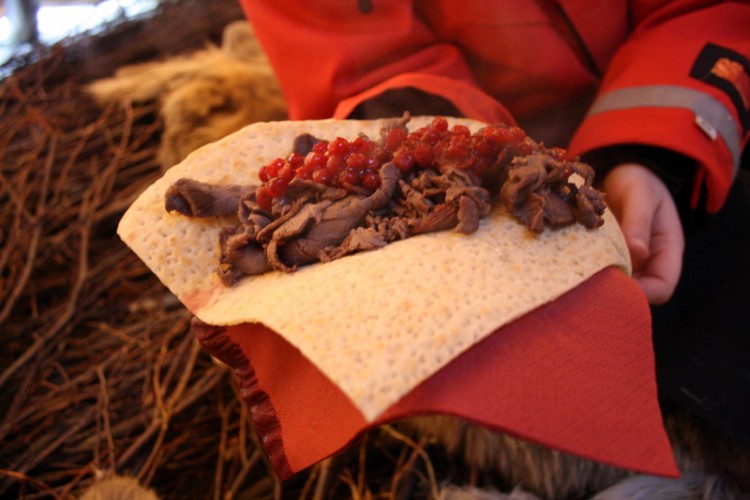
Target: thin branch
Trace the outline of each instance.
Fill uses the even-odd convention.
[[[54,489],[48,485],[25,474],[15,471],[3,469],[0,469],[0,475],[8,477],[23,483],[27,483],[33,486],[38,490],[50,495],[57,499],[61,499],[63,497],[58,496]]]
[[[115,448],[114,439],[112,435],[109,410],[110,398],[106,380],[103,369],[99,366],[96,371],[100,384],[101,389],[100,393],[101,407],[101,414],[103,425],[103,431],[106,438],[108,452],[108,457],[113,469],[114,469],[117,462]]]
[[[43,228],[43,220],[46,204],[46,199],[50,181],[51,173],[57,146],[57,136],[53,135],[50,139],[50,149],[43,170],[43,177],[34,218],[32,225],[33,228],[29,246],[26,250],[27,254],[26,262],[20,275],[17,280],[13,289],[0,312],[0,327],[5,322],[14,306],[21,292],[24,288],[30,276],[34,265]],[[7,379],[12,374],[14,370],[6,370],[0,377],[0,388],[4,384]]]

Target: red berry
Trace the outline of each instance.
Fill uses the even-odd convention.
[[[294,178],[295,174],[295,170],[291,165],[287,164],[278,171],[277,178],[284,181],[286,183],[290,182]]]
[[[327,160],[325,169],[331,174],[332,178],[340,172],[344,168],[345,162],[344,158],[340,156],[330,156]]]
[[[521,128],[514,126],[508,128],[507,133],[509,138],[511,142],[519,142],[525,140],[527,136]]]
[[[353,185],[357,185],[360,181],[360,175],[357,169],[347,168],[340,172],[338,179],[340,183],[344,185],[348,184]]]
[[[359,169],[365,167],[367,160],[363,153],[353,152],[347,157],[346,162],[346,166],[350,168],[354,168]]]
[[[286,191],[288,186],[287,182],[278,177],[271,180],[267,187],[270,196],[276,198],[283,196]]]
[[[306,166],[302,166],[298,168],[297,168],[295,172],[295,176],[300,179],[307,180],[311,179],[312,175],[313,169]]]
[[[407,136],[407,130],[403,127],[394,127],[387,130],[385,136],[385,149],[391,152],[395,152],[403,143]]]
[[[312,180],[320,184],[329,185],[331,178],[331,174],[324,168],[317,168],[312,173]]]
[[[430,124],[430,128],[438,131],[443,132],[447,131],[448,127],[448,122],[446,118],[442,117],[435,117]]]
[[[381,168],[382,163],[375,158],[367,158],[366,162],[366,166],[365,168],[373,171],[377,171]]]
[[[412,153],[416,164],[424,168],[428,168],[432,166],[434,159],[434,153],[433,148],[428,145],[423,143],[419,143],[412,148]]]
[[[414,157],[409,151],[404,149],[401,149],[394,154],[393,162],[399,170],[403,171],[407,171],[413,167],[414,163]]]
[[[291,153],[287,158],[287,162],[294,168],[301,166],[304,162],[305,157],[298,153]]]
[[[282,158],[278,158],[270,162],[267,166],[267,173],[270,178],[273,178],[277,176],[280,169],[285,166],[286,162]]]
[[[454,137],[445,149],[445,154],[448,158],[455,159],[463,159],[467,157],[469,152],[468,141],[459,137]]]
[[[369,139],[361,136],[352,141],[350,149],[353,151],[364,154],[366,154],[372,150],[373,144]]]
[[[487,138],[483,135],[474,135],[471,140],[472,146],[476,151],[478,153],[485,156],[490,156],[497,155],[500,149],[500,145],[494,142]]]
[[[272,205],[272,198],[269,193],[267,188],[264,186],[262,186],[257,189],[255,194],[256,202],[262,210],[270,210]]]
[[[324,154],[327,152],[328,145],[328,141],[319,141],[313,146],[312,151],[317,153]]]
[[[348,141],[340,137],[338,137],[332,141],[328,144],[327,151],[332,155],[344,157],[349,153],[350,149],[350,145]]]
[[[371,191],[376,190],[380,185],[380,179],[379,175],[375,172],[368,170],[367,169],[362,177],[361,182],[362,186]]]
[[[471,132],[469,128],[463,125],[457,124],[452,127],[451,132],[452,135],[467,138],[471,136]]]
[[[490,126],[483,129],[482,134],[485,138],[496,144],[503,145],[520,142],[526,137],[525,133],[519,128],[514,126],[510,127],[498,126]]]
[[[304,166],[313,169],[319,168],[324,166],[326,162],[326,159],[323,153],[312,151],[305,156]]]
[[[265,183],[266,182],[270,179],[270,175],[269,177],[268,172],[267,166],[262,166],[259,171],[258,176],[261,182]]]
[[[421,139],[426,143],[433,146],[437,144],[444,136],[444,131],[436,129],[431,128],[426,130]]]

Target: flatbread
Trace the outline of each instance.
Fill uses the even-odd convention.
[[[592,231],[578,224],[536,235],[497,206],[481,223],[478,232],[467,236],[451,231],[421,235],[387,245],[382,249],[351,255],[329,263],[306,266],[291,274],[276,272],[245,278],[232,288],[222,285],[215,271],[218,264],[218,234],[228,221],[195,219],[166,213],[163,196],[170,185],[182,176],[213,184],[254,183],[260,166],[289,152],[294,138],[304,132],[328,140],[339,136],[351,140],[360,132],[376,139],[384,121],[323,120],[255,123],[215,143],[205,146],[168,171],[136,200],[122,219],[117,233],[196,317],[212,325],[232,325],[254,321],[267,326],[292,344],[348,396],[369,423],[375,420],[382,412],[461,353],[503,325],[566,293],[605,267],[615,266],[630,274],[629,255],[620,229],[610,211],[605,212],[603,226]],[[452,119],[449,124],[462,123],[474,131],[485,125],[472,120]],[[416,117],[407,125],[412,129],[427,125],[432,117]]]

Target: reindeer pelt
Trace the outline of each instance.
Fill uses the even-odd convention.
[[[677,479],[672,479],[643,475],[639,475],[626,478],[610,487],[592,496],[572,497],[575,498],[588,498],[594,500],[741,500],[747,497],[737,491],[722,478],[716,475],[686,474]],[[503,493],[494,489],[482,489],[470,486],[460,487],[449,485],[441,489],[439,499],[444,500],[542,500],[544,499],[517,486],[509,493]]]
[[[580,458],[521,440],[451,416],[431,415],[407,420],[399,423],[399,428],[409,434],[430,437],[433,443],[444,449],[447,455],[463,463],[467,468],[483,473],[491,473],[498,477],[503,486],[517,487],[514,497],[499,496],[495,498],[546,498],[550,499],[585,498],[629,476],[627,471],[593,461]],[[454,491],[448,498],[459,498]]]
[[[441,498],[448,500],[461,500],[466,498],[535,500],[556,499],[635,500],[657,499],[706,500],[737,500],[750,497],[750,449],[708,425],[696,417],[679,410],[673,410],[665,417],[665,428],[673,445],[676,463],[682,474],[678,479],[663,478],[634,473],[546,448],[448,416],[427,416],[410,419],[399,423],[399,428],[406,433],[430,438],[432,444],[443,449],[448,456],[478,473],[491,474],[499,489],[480,489],[470,486],[447,485],[441,492]]]
[[[213,142],[253,122],[281,120],[287,117],[285,104],[275,75],[247,22],[239,21],[226,26],[220,47],[209,46],[204,49],[187,55],[177,56],[161,61],[148,62],[122,67],[111,77],[94,81],[85,88],[102,106],[109,102],[158,102],[164,128],[158,158],[163,170],[171,167],[200,146]]]
[[[738,491],[726,479],[714,474],[683,474],[679,479],[672,479],[642,475],[630,477],[595,495],[591,500],[650,500],[654,499],[665,500],[741,500],[748,497]]]
[[[451,485],[447,485],[440,489],[438,500],[541,500],[536,495],[526,492],[519,488],[515,488],[509,493],[503,493],[493,489],[482,489],[474,487],[459,487]]]

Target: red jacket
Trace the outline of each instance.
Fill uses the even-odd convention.
[[[410,87],[448,99],[466,116],[489,122],[537,121],[540,116],[556,121],[562,113],[575,119],[578,128],[567,146],[573,155],[612,145],[639,144],[663,147],[683,154],[699,162],[695,190],[705,184],[709,212],[721,208],[740,163],[741,150],[747,142],[750,117],[750,3],[689,0],[603,0],[595,2],[583,0],[339,0],[240,0],[280,80],[292,119],[345,118],[362,102],[389,90]],[[570,103],[590,103],[594,101],[584,119]]]

